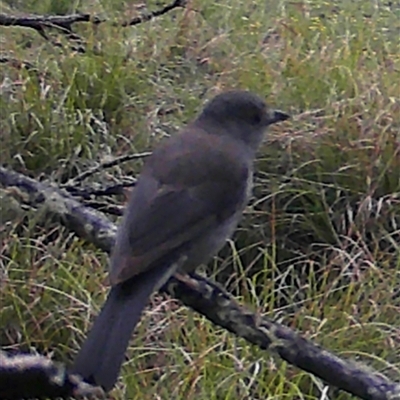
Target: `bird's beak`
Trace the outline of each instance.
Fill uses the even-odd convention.
[[[290,115],[279,110],[269,110],[268,114],[268,120],[269,124],[273,124],[275,123],[284,121],[290,118]]]

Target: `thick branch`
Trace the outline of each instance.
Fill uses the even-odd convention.
[[[186,285],[171,279],[167,284],[167,292],[182,300],[185,304],[206,317],[211,321],[236,335],[261,348],[276,352],[281,358],[291,364],[320,378],[329,384],[337,387],[362,399],[379,400],[400,399],[400,385],[390,381],[384,376],[351,361],[343,360],[300,336],[290,329],[267,318],[258,316],[238,303],[219,286],[199,276],[185,278]]]
[[[104,396],[104,392],[100,388],[91,386],[84,382],[77,376],[68,374],[64,366],[60,364],[55,363],[47,358],[39,355],[23,355],[9,356],[0,350],[0,399],[5,400],[15,400],[24,398],[66,398],[70,396],[81,397],[90,395],[99,398]]]
[[[184,277],[177,276],[171,279],[165,286],[163,290],[181,300],[184,304],[201,313],[211,321],[263,349],[273,350],[282,358],[291,364],[311,373],[329,383],[362,399],[371,400],[392,400],[400,398],[400,384],[395,383],[363,366],[341,359],[303,338],[288,328],[266,318],[258,316],[240,305],[218,285],[198,276]],[[9,170],[0,167],[0,183],[7,188],[16,188],[15,194],[32,206],[45,205],[50,213],[61,218],[67,227],[105,251],[109,252],[114,240],[115,226],[100,213],[86,208],[55,187],[48,186]]]

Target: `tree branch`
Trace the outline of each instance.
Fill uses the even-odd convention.
[[[71,29],[73,24],[81,22],[90,22],[95,25],[107,22],[107,19],[86,13],[79,13],[67,15],[58,15],[54,16],[36,15],[15,16],[0,13],[0,26],[13,27],[23,27],[33,29],[39,33],[43,38],[51,42],[54,46],[61,47],[60,43],[50,39],[44,28],[57,30],[63,34],[69,39],[78,44],[73,47],[73,50],[83,53],[85,52],[85,41]],[[165,14],[176,8],[182,8],[186,6],[186,0],[175,0],[170,4],[165,6],[159,10],[153,11],[138,17],[136,17],[128,21],[113,23],[114,26],[128,27],[149,21],[155,18]]]
[[[90,395],[99,398],[105,396],[101,388],[92,386],[82,381],[78,376],[69,374],[62,364],[55,363],[46,357],[39,355],[27,355],[21,354],[14,356],[10,356],[0,350],[0,398],[3,400],[15,400],[25,398],[66,398],[70,396],[81,397]]]
[[[218,285],[196,275],[188,276],[177,275],[168,281],[162,290],[178,298],[186,305],[202,314],[211,321],[253,344],[261,348],[273,351],[286,361],[357,397],[367,400],[392,400],[400,398],[400,384],[392,382],[382,375],[365,366],[341,359],[298,335],[290,329],[267,318],[258,316],[236,302],[234,298]],[[49,213],[60,217],[64,224],[80,236],[88,240],[108,253],[113,245],[116,227],[100,213],[86,208],[58,188],[38,182],[8,169],[0,167],[0,183],[7,188],[14,188],[13,192],[20,200],[34,207],[44,205]]]

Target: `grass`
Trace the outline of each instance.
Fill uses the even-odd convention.
[[[87,24],[76,24],[76,31],[89,42],[86,54],[72,53],[63,37],[64,49],[56,48],[35,33],[21,28],[1,28],[1,52],[34,63],[41,75],[4,64],[1,71],[0,124],[2,140],[0,162],[37,177],[45,175],[62,185],[73,175],[113,156],[150,149],[167,134],[172,134],[194,116],[206,99],[223,89],[237,87],[253,90],[293,115],[292,121],[272,128],[258,157],[255,196],[233,240],[207,268],[208,272],[226,285],[241,301],[259,312],[279,319],[333,352],[381,371],[394,380],[400,380],[400,228],[400,43],[400,9],[396,2],[307,1],[303,3],[227,1],[223,2],[191,1],[187,10],[178,9],[152,21],[128,28],[116,27],[107,22],[94,28]],[[112,395],[116,399],[227,399],[246,398],[287,399],[322,399],[325,384],[228,334],[171,299],[155,295],[132,342],[119,386]],[[27,211],[1,228],[0,266],[6,280],[2,281],[1,344],[10,348],[36,350],[66,362],[71,360],[102,303],[107,290],[104,284],[106,256],[38,213]],[[121,1],[25,1],[0,3],[2,12],[51,14],[86,11],[118,21],[137,15],[135,5]],[[110,182],[123,174],[136,174],[142,165],[140,160],[94,177],[89,184]],[[329,399],[346,400],[351,396],[331,390]],[[158,9],[157,2],[147,2],[149,9]]]

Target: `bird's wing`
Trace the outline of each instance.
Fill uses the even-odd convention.
[[[186,165],[186,170],[178,169],[168,174],[156,166],[163,165],[162,154],[158,158],[158,163],[144,170],[133,192],[124,217],[118,232],[116,242],[111,259],[110,280],[112,284],[119,283],[147,270],[166,256],[173,256],[174,252],[181,251],[191,242],[230,218],[245,204],[247,180],[250,172],[246,163],[236,162],[233,167],[228,160],[219,162],[217,170],[205,159],[198,159],[196,152],[177,152],[175,163],[164,163],[175,166],[182,164]],[[229,172],[221,175],[221,168],[229,168]],[[190,144],[189,149],[195,148]]]

